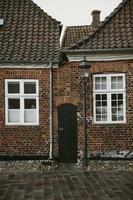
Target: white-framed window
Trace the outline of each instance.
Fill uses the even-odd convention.
[[[106,123],[126,123],[126,91],[125,78],[125,74],[98,74],[93,76],[93,109],[94,123],[101,124]]]
[[[38,80],[28,79],[6,79],[5,82],[5,124],[8,125],[39,125],[39,84]]]

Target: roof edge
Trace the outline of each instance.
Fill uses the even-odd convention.
[[[37,3],[32,0],[30,0],[34,5],[40,9],[41,12],[42,10],[43,14],[45,14],[58,24],[61,24],[61,21],[59,21],[54,18],[42,9]]]
[[[49,63],[56,64],[54,65],[59,64],[60,61],[58,60],[57,62],[56,60],[52,61],[12,61],[8,60],[10,61],[4,60],[0,60],[0,64],[25,64],[32,65],[33,64],[40,65],[44,64],[45,65],[49,65]]]
[[[92,30],[92,34],[91,32],[90,35],[86,38],[81,39],[78,43],[76,43],[73,45],[69,47],[66,48],[69,49],[75,48],[84,42],[85,42],[91,38],[92,37],[106,25],[118,12],[122,7],[128,0],[122,0],[121,4],[120,2],[119,5],[115,8],[114,9],[107,17],[105,17],[104,21],[101,22],[97,28],[93,31]]]
[[[72,53],[76,52],[75,53],[81,52],[79,53],[84,52],[109,52],[114,51],[112,52],[117,52],[130,51],[128,52],[133,51],[133,48],[112,48],[108,49],[63,49],[62,52],[65,53],[70,53],[68,52]]]

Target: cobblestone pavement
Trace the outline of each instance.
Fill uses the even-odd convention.
[[[133,171],[104,171],[100,172],[78,171],[59,171],[55,172],[51,172],[50,174],[42,172],[14,173],[0,172],[0,200],[133,200]]]

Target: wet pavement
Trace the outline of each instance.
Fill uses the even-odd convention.
[[[0,172],[0,200],[133,200],[133,171],[103,171],[99,172],[79,171],[74,171],[58,171],[49,173],[41,172],[37,172],[33,173],[33,172],[12,173]]]

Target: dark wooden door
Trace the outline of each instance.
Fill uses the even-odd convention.
[[[60,162],[76,162],[77,160],[77,113],[77,107],[71,104],[64,104],[58,107],[58,122],[59,140],[59,158]]]

